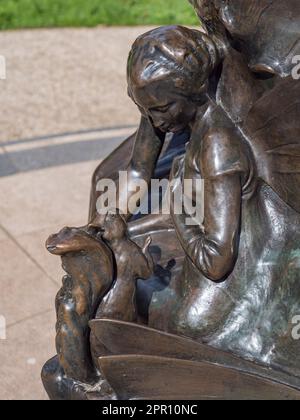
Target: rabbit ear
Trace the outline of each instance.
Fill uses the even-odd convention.
[[[105,224],[107,222],[107,218],[108,218],[110,214],[109,211],[105,214],[104,221]]]
[[[118,214],[119,216],[126,225],[127,225],[127,223],[124,215],[120,212]]]

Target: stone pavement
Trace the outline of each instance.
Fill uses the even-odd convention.
[[[150,28],[144,27],[122,28],[100,27],[94,28],[68,29],[49,29],[0,32],[0,55],[6,58],[6,81],[0,80],[1,109],[0,116],[0,141],[5,142],[11,139],[29,138],[49,134],[131,124],[135,124],[138,112],[127,96],[126,81],[126,62],[130,47],[137,36]]]
[[[74,29],[9,32],[0,33],[0,53],[7,57],[7,81],[0,80],[1,103],[0,124],[0,275],[1,292],[0,299],[0,399],[47,399],[40,380],[40,371],[43,363],[55,353],[54,345],[55,327],[54,299],[61,283],[62,271],[59,258],[50,255],[45,251],[44,243],[48,235],[67,225],[79,226],[86,223],[88,208],[91,175],[98,163],[112,151],[120,142],[133,132],[138,122],[138,114],[127,98],[124,66],[131,41],[146,28],[98,28],[94,29]]]
[[[125,138],[133,132],[133,127],[102,131],[73,136],[67,136],[50,140],[37,140],[25,143],[19,142],[7,147],[7,153],[0,157],[10,161],[11,167],[5,166],[0,175],[0,248],[1,252],[0,267],[1,294],[0,301],[0,315],[5,317],[7,325],[6,340],[0,340],[0,399],[39,399],[45,397],[39,377],[42,363],[54,354],[54,337],[55,331],[54,300],[61,283],[63,272],[60,266],[60,260],[46,252],[44,243],[49,234],[54,233],[64,226],[82,226],[87,222],[90,182],[92,173],[102,158],[108,154]]]

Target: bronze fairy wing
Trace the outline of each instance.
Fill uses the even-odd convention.
[[[285,374],[251,362],[246,361],[234,355],[200,343],[191,339],[167,333],[144,326],[115,320],[103,319],[97,319],[90,322],[90,326],[92,331],[91,338],[91,346],[94,357],[96,359],[104,355],[120,356],[128,355],[161,356],[166,358],[186,360],[202,362],[219,366],[225,369],[232,369],[267,380],[296,388],[300,391],[300,382],[299,378],[290,376]]]
[[[280,79],[278,84],[259,99],[253,106],[243,124],[242,129],[248,139],[249,139],[254,155],[259,157],[256,161],[258,173],[261,178],[277,192],[281,199],[300,214],[300,198],[299,194],[300,174],[300,83],[290,78]]]
[[[246,55],[252,70],[260,72],[270,72],[285,77],[290,75],[294,66],[293,57],[300,55],[300,0],[188,0],[193,4],[202,23],[208,32],[223,38],[223,40],[230,41],[232,46]]]
[[[157,356],[126,355],[124,356],[107,356],[99,359],[100,370],[116,393],[119,399],[152,400],[300,400],[300,391],[287,386],[235,370],[205,362],[198,362],[175,359]]]
[[[240,133],[251,149],[258,177],[273,189],[285,203],[295,210],[300,214],[300,197],[299,193],[300,173],[300,82],[291,77],[277,78],[268,82],[268,88],[251,72],[243,55],[233,49],[229,49],[223,62],[223,71],[218,85],[217,96],[217,103],[224,111],[233,124],[239,127]]]

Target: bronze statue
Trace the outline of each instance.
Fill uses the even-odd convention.
[[[93,383],[98,381],[96,369],[93,363],[89,346],[89,321],[95,317],[99,304],[112,285],[113,277],[112,253],[103,241],[90,235],[86,230],[78,228],[64,228],[57,234],[50,237],[47,241],[46,246],[49,252],[62,257],[62,265],[67,274],[63,279],[63,286],[57,295],[56,300],[57,323],[56,328],[56,346],[60,369],[51,374],[44,372],[44,381],[52,380],[59,384],[64,376],[83,383]]]
[[[149,279],[153,272],[153,261],[149,251],[149,246],[151,243],[151,237],[147,238],[143,249],[140,249],[137,244],[128,237],[126,222],[119,213],[108,213],[102,226],[103,232],[103,237],[108,243],[114,254],[115,260],[115,274],[116,278],[115,283],[108,294],[103,299],[99,307],[97,314],[97,318],[106,318],[132,322],[138,322],[138,314],[136,304],[136,281],[139,279]]]
[[[204,27],[211,36],[221,38],[227,45],[231,45],[246,57],[252,71],[274,74],[285,77],[290,75],[294,65],[293,57],[300,54],[299,25],[300,3],[296,0],[231,0],[227,1],[221,0],[188,0],[195,8]]]
[[[158,28],[138,37],[129,55],[127,75],[129,95],[142,112],[139,130],[96,169],[93,179],[88,233],[92,231],[103,238],[114,254],[117,262],[114,272],[117,277],[118,267],[128,267],[114,285],[121,293],[112,288],[100,304],[97,319],[90,322],[91,333],[90,344],[94,362],[99,356],[99,368],[118,398],[169,398],[215,396],[222,398],[261,398],[300,399],[300,341],[293,336],[294,319],[300,314],[299,258],[300,238],[300,134],[299,109],[300,83],[291,77],[293,55],[299,50],[300,26],[300,6],[296,1],[213,1],[193,1],[207,33],[178,26]],[[97,191],[97,182],[103,178],[112,178],[118,186],[119,208],[126,208],[127,201],[136,193],[134,186],[136,179],[149,183],[156,173],[171,180],[204,180],[204,220],[187,226],[187,211],[177,213],[174,202],[179,183],[172,183],[169,215],[151,215],[137,218],[131,211],[109,219],[109,227],[105,224],[106,217],[97,212],[97,201],[101,192]],[[148,277],[150,256],[145,259],[140,249],[151,234],[152,242],[151,252],[160,251],[157,263],[162,265],[174,258],[169,282],[164,284],[156,270],[152,279],[138,285],[137,312],[146,294],[147,325],[121,324],[118,320],[145,323],[145,318],[138,318],[134,309],[115,316],[115,307],[124,308],[126,298],[118,284],[131,284],[130,297],[135,296],[135,279]],[[120,379],[125,370],[132,371],[132,365],[145,377],[155,366],[181,384],[167,393],[159,386],[154,395],[149,393],[158,379],[157,375],[140,386],[133,374]],[[173,143],[180,137],[183,144],[187,139],[185,152],[178,148],[175,160],[170,144],[166,149],[167,133],[174,133]],[[123,191],[117,180],[119,170],[127,170],[129,191]],[[209,372],[222,378],[222,386],[208,380],[202,384]],[[167,173],[157,171],[167,156],[171,156]],[[133,268],[136,252],[143,259]],[[136,340],[140,333],[145,339],[145,344]],[[155,343],[154,350],[147,345],[147,341]],[[283,32],[290,18],[288,33]],[[231,393],[225,386],[231,382]],[[257,378],[249,383],[249,375]],[[194,369],[195,376],[186,374]],[[187,348],[193,349],[189,358]]]

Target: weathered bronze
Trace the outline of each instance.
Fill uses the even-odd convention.
[[[44,371],[43,379],[44,383],[55,381],[59,387],[63,377],[84,383],[97,383],[97,372],[92,360],[89,344],[89,322],[95,315],[100,302],[109,290],[113,281],[113,263],[112,252],[102,240],[93,237],[82,228],[64,228],[57,234],[50,237],[47,241],[46,246],[49,252],[62,257],[62,265],[67,274],[63,279],[63,286],[57,294],[56,301],[57,322],[56,327],[56,347],[60,369],[55,370],[54,374]]]
[[[222,1],[192,0],[207,32],[176,26],[158,28],[138,37],[129,55],[127,77],[129,95],[140,109],[141,119],[139,130],[98,167],[93,176],[89,223],[85,229],[66,231],[49,240],[48,249],[69,261],[66,270],[71,275],[58,297],[58,358],[46,363],[43,373],[45,386],[51,398],[143,398],[300,399],[300,342],[293,332],[295,319],[300,315],[300,82],[292,77],[295,55],[300,54],[300,3],[295,0],[274,0]],[[151,215],[138,218],[131,212],[104,215],[97,212],[97,182],[105,177],[115,180],[119,195],[118,208],[123,208],[135,194],[135,180],[144,180],[148,184],[157,174],[172,181],[204,180],[204,220],[187,226],[187,209],[179,214],[174,205],[179,186],[178,181],[171,184],[170,215]],[[69,294],[75,303],[85,297],[82,313],[74,306],[75,322],[66,304]],[[120,170],[128,173],[129,194],[117,183]],[[63,370],[65,391],[55,390],[58,379],[52,373]],[[71,389],[70,380],[83,383],[80,395]],[[98,392],[92,395],[89,387],[96,383]],[[96,293],[92,296],[84,293],[93,287]],[[167,133],[175,134],[169,146]],[[89,320],[92,334],[87,342]],[[195,193],[189,198],[196,203]]]
[[[293,57],[300,54],[299,24],[300,4],[298,0],[224,0],[189,0],[196,10],[206,30],[213,36],[221,37],[227,45],[231,45],[246,56],[251,69],[255,71],[276,74],[285,77],[290,75],[293,67]]]
[[[127,226],[125,221],[120,214],[114,214],[108,213],[102,226],[103,231],[103,237],[109,244],[114,254],[116,263],[115,266],[115,274],[116,278],[115,283],[108,294],[103,299],[99,307],[97,314],[97,318],[108,318],[131,322],[138,322],[138,314],[136,304],[136,281],[139,279],[148,279],[153,273],[153,261],[149,251],[149,246],[152,238],[148,237],[142,250],[136,243],[129,239],[127,231]]]

